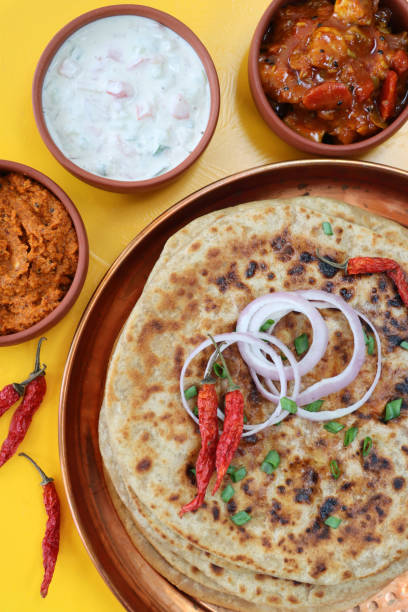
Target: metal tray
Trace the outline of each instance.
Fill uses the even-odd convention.
[[[59,428],[60,456],[65,486],[74,520],[89,554],[103,578],[127,610],[134,612],[142,610],[191,612],[199,610],[221,610],[215,606],[195,601],[171,585],[144,560],[132,543],[115,510],[107,489],[98,443],[98,420],[108,362],[117,336],[141,293],[147,278],[167,239],[187,223],[199,216],[232,205],[259,199],[311,195],[336,198],[385,216],[408,226],[408,172],[367,162],[336,160],[304,160],[267,165],[239,173],[216,182],[187,197],[163,213],[135,238],[112,265],[88,304],[75,334],[65,368],[60,400]],[[394,581],[384,592],[353,610],[364,612],[381,609],[390,612],[408,610],[408,574]]]

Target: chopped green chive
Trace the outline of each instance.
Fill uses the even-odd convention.
[[[280,462],[280,456],[278,452],[274,450],[270,450],[264,460],[266,462],[273,466],[273,468],[277,468],[279,466]]]
[[[270,328],[275,322],[274,320],[270,319],[269,319],[260,327],[259,331],[263,332],[267,332]]]
[[[269,463],[265,461],[261,464],[261,470],[266,473],[268,474],[272,474],[274,470],[274,467]]]
[[[370,437],[366,437],[363,442],[362,453],[363,457],[367,457],[370,452],[372,448],[373,444],[372,438]]]
[[[333,232],[331,224],[328,222],[323,222],[322,225],[323,230],[325,234],[329,236],[333,235]]]
[[[335,529],[340,525],[342,521],[340,518],[334,516],[330,516],[324,521],[325,525]]]
[[[164,151],[168,149],[169,149],[169,147],[165,145],[160,144],[156,150],[153,154],[155,156],[159,155],[160,154]]]
[[[351,427],[345,432],[344,439],[344,447],[346,447],[355,440],[356,437],[358,433],[358,428],[356,427]]]
[[[215,362],[213,366],[213,370],[216,375],[218,377],[223,379],[227,377],[227,375],[225,371],[225,368],[216,362]]]
[[[184,391],[185,398],[188,400],[198,395],[197,387],[193,385]]]
[[[367,353],[371,356],[374,352],[375,345],[375,341],[373,336],[370,336],[367,345]]]
[[[335,421],[330,421],[324,425],[324,429],[331,433],[336,434],[342,430],[345,426]]]
[[[387,422],[399,416],[400,415],[400,411],[402,404],[402,398],[398,398],[387,403],[386,408],[385,406],[384,422]]]
[[[311,412],[319,412],[322,405],[323,405],[324,401],[325,400],[316,400],[316,401],[306,405],[302,408]]]
[[[287,361],[287,357],[282,353],[281,352],[280,356],[282,360],[283,361]]]
[[[227,474],[231,475],[234,474],[237,469],[237,468],[232,465],[230,465],[227,470]]]
[[[300,355],[307,351],[309,347],[309,342],[307,334],[304,333],[297,337],[294,342],[296,351],[298,355]]]
[[[190,468],[189,472],[190,471],[195,477],[196,475],[196,468]]]
[[[405,340],[401,342],[399,346],[402,348],[406,350],[408,350],[408,341]]]
[[[235,492],[233,487],[229,484],[223,489],[223,490],[221,494],[221,499],[226,503],[228,503],[232,498],[233,497]]]
[[[243,422],[245,425],[248,421],[247,417],[244,413],[243,418]]]
[[[336,460],[331,460],[329,466],[330,464],[330,471],[332,475],[335,479],[338,479],[340,475],[340,470],[338,464]]]
[[[296,402],[286,397],[282,397],[280,400],[281,407],[285,410],[294,415],[297,411],[297,407],[298,409]]]
[[[197,417],[199,417],[198,406],[195,406],[193,409],[193,414]]]
[[[371,355],[374,353],[375,341],[373,336],[369,335],[368,335],[364,332],[365,343],[367,347],[367,352],[370,356]]]
[[[229,476],[231,476],[231,480],[236,483],[244,479],[247,474],[245,467],[241,467],[237,469]]]
[[[246,512],[245,511],[241,511],[230,517],[232,518],[231,519],[234,523],[235,524],[239,526],[246,524],[247,522],[251,520],[251,516]]]

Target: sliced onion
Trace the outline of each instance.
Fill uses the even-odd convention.
[[[223,350],[232,344],[238,342],[252,345],[262,349],[267,354],[271,357],[277,369],[282,390],[286,393],[287,383],[281,357],[277,354],[275,350],[260,339],[251,334],[245,333],[232,332],[215,335],[214,338],[217,343],[224,342],[225,344],[220,348]],[[181,371],[180,378],[180,393],[183,406],[191,418],[199,425],[199,420],[191,410],[187,401],[184,395],[184,383],[185,373],[192,360],[203,350],[213,344],[210,339],[204,341],[190,353],[185,362]],[[220,410],[218,414],[223,420],[224,416]],[[261,336],[269,337],[266,334],[260,333]],[[279,410],[279,403],[275,411]],[[207,363],[206,373],[209,368]]]
[[[279,398],[286,395],[287,388],[287,382],[286,380],[281,357],[274,351],[273,351],[278,364],[278,369],[283,386],[281,386],[281,396],[272,383],[274,393],[271,393],[265,389],[254,370],[249,370],[254,382],[255,385],[263,396],[273,402],[278,404],[273,414],[274,415],[280,412]],[[210,374],[212,366],[216,357],[216,352],[215,350],[208,360],[204,375],[204,379]],[[233,343],[231,340],[230,342],[224,342],[223,346],[219,345],[221,353]],[[219,419],[224,420],[224,414],[219,408],[217,414]],[[260,340],[263,335],[266,339],[266,334],[261,333],[260,331],[259,336]],[[298,386],[300,386],[300,377],[297,372]],[[244,430],[251,427],[247,425],[244,425]],[[271,341],[271,337],[267,336],[267,342]],[[283,345],[286,350],[290,352],[285,345]],[[233,335],[238,332],[232,332]],[[272,382],[268,379],[270,383]]]
[[[275,337],[263,332],[257,332],[254,336],[264,340],[266,340],[276,346],[285,356],[288,360],[292,368],[294,375],[294,387],[291,398],[295,400],[299,393],[301,380],[298,362],[296,360],[292,352],[282,341]],[[252,368],[250,368],[251,375],[257,388],[264,397],[272,400],[270,401],[278,402],[280,398],[286,396],[286,389],[281,388],[281,392],[279,393],[273,384],[271,378],[265,378],[265,381],[274,392],[275,393],[269,393],[264,387],[260,381],[257,372]]]
[[[319,308],[335,307],[340,310],[347,319],[353,334],[354,344],[354,348],[352,357],[346,368],[338,375],[328,378],[323,379],[312,385],[300,394],[297,400],[298,406],[306,405],[344,388],[354,381],[366,359],[366,350],[364,336],[358,314],[341,297],[317,290],[298,291],[298,293],[303,297],[310,300],[321,301],[318,305]]]
[[[328,331],[324,320],[316,308],[312,305],[298,292],[277,292],[272,294],[268,294],[252,301],[240,314],[236,328],[237,332],[248,332],[257,333],[262,325],[271,317],[275,323],[271,327],[270,332],[280,319],[292,310],[303,313],[309,320],[312,326],[313,334],[312,343],[307,353],[298,363],[300,375],[306,374],[320,361],[326,350],[328,342]],[[275,366],[264,357],[261,348],[248,347],[246,344],[240,343],[239,348],[243,360],[260,375],[273,380],[278,380],[278,374]],[[284,370],[288,381],[294,378],[293,367],[285,366]]]
[[[236,332],[215,335],[216,342],[225,344],[220,347],[221,352],[237,341],[241,355],[248,366],[256,388],[265,398],[277,404],[274,411],[263,423],[244,425],[243,437],[253,435],[266,428],[281,421],[291,413],[281,409],[280,399],[287,395],[287,380],[295,380],[291,397],[298,405],[297,415],[312,421],[325,421],[343,417],[353,412],[363,405],[371,396],[381,375],[381,342],[376,329],[367,317],[349,306],[342,298],[317,290],[306,290],[293,293],[281,292],[264,296],[253,301],[243,310],[238,320]],[[309,372],[316,364],[326,351],[328,340],[328,331],[324,320],[317,309],[337,308],[345,315],[353,333],[354,347],[352,358],[343,372],[336,376],[321,380],[300,393],[301,376]],[[300,407],[343,389],[355,380],[366,358],[366,350],[364,336],[359,317],[363,319],[373,331],[377,345],[377,369],[373,382],[361,399],[349,406],[335,410],[316,412],[310,412]],[[313,341],[305,357],[297,362],[291,350],[281,341],[271,334],[273,328],[280,319],[292,310],[305,314],[311,322],[313,331]],[[183,405],[190,417],[198,424],[198,420],[192,412],[184,395],[184,379],[187,368],[196,355],[213,343],[207,339],[192,351],[183,366],[180,378],[180,392]],[[274,323],[266,334],[258,329],[270,318],[274,318]],[[285,367],[279,354],[269,344],[275,345],[287,358],[291,365]],[[215,351],[206,365],[205,376],[209,375],[215,356]],[[225,415],[218,409],[218,417],[223,420]],[[279,392],[273,382],[279,380],[280,385]],[[260,381],[260,376],[264,378],[264,382]]]
[[[381,374],[381,343],[379,335],[374,326],[366,316],[356,310],[355,313],[365,321],[373,331],[377,345],[377,370],[372,384],[360,400],[346,407],[328,411],[324,411],[313,413],[298,407],[297,415],[313,421],[325,421],[343,417],[353,412],[362,406],[371,396],[377,384]]]

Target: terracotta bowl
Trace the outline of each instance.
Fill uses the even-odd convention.
[[[49,190],[62,204],[66,209],[72,221],[77,235],[79,251],[77,269],[72,283],[64,297],[55,309],[44,318],[35,324],[20,332],[0,336],[0,347],[14,345],[31,339],[42,334],[62,319],[75,302],[83,286],[87,274],[89,255],[88,240],[84,225],[77,209],[65,192],[49,178],[40,172],[28,166],[13,161],[0,160],[0,175],[10,172],[20,173],[32,179]]]
[[[82,180],[96,187],[115,192],[135,192],[160,187],[177,177],[185,170],[192,165],[203,152],[211,140],[218,120],[220,101],[220,95],[218,77],[214,64],[207,50],[195,34],[184,24],[169,14],[147,6],[124,4],[113,6],[108,6],[96,9],[83,14],[70,22],[59,31],[48,44],[41,56],[34,76],[32,96],[35,119],[41,135],[47,147],[57,160],[69,171]],[[152,19],[170,28],[189,43],[198,55],[205,69],[209,83],[211,100],[210,115],[206,130],[198,144],[188,157],[181,163],[171,170],[157,177],[146,180],[128,181],[116,180],[98,176],[83,169],[74,163],[64,155],[55,143],[48,130],[45,121],[42,108],[42,88],[46,72],[55,54],[63,42],[78,29],[87,24],[101,18],[125,14],[141,16]]]
[[[388,127],[376,134],[364,140],[347,145],[318,143],[302,136],[287,126],[279,117],[272,108],[264,92],[259,75],[258,60],[262,39],[268,27],[281,7],[289,4],[296,3],[296,0],[274,0],[268,7],[260,20],[254,33],[249,52],[248,67],[249,82],[252,95],[259,112],[268,125],[278,136],[291,145],[303,151],[321,156],[333,156],[337,157],[357,155],[383,142],[398,130],[408,118],[408,104]],[[393,26],[393,31],[398,32],[404,30],[408,31],[408,0],[387,0],[380,5],[389,7],[392,11],[391,25]]]

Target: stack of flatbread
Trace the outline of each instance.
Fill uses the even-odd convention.
[[[408,337],[408,313],[397,294],[395,286],[384,274],[349,276],[317,261],[316,251],[339,262],[350,256],[366,255],[395,258],[408,270],[408,232],[401,226],[345,204],[321,198],[300,197],[293,200],[262,201],[225,209],[196,219],[169,240],[119,338],[110,363],[100,421],[100,446],[114,500],[128,531],[143,555],[162,574],[189,595],[229,609],[241,611],[339,611],[360,603],[408,568],[408,479],[408,353],[398,345]],[[362,408],[340,421],[347,428],[358,427],[358,436],[345,448],[343,431],[336,435],[296,415],[241,442],[232,464],[246,467],[246,477],[234,484],[227,475],[222,488],[212,497],[212,479],[203,507],[180,518],[179,509],[196,495],[193,469],[200,447],[199,429],[181,406],[179,390],[180,369],[190,352],[210,334],[234,331],[240,311],[254,299],[269,292],[317,288],[343,297],[349,304],[369,317],[382,337],[382,375],[373,395]],[[305,385],[341,373],[353,354],[353,336],[342,313],[329,309],[321,311],[329,330],[329,345],[323,360],[302,380]],[[258,393],[236,347],[224,350],[226,360],[245,397],[245,413],[250,424],[263,421],[274,407]],[[377,356],[369,354],[357,378],[350,386],[325,399],[325,410],[348,405],[360,399],[374,378]],[[312,332],[306,317],[292,313],[283,318],[274,331],[291,349],[298,334]],[[200,384],[210,351],[197,357],[187,371],[186,387]],[[386,423],[382,419],[386,402],[402,397],[401,416]],[[280,454],[280,466],[269,475],[259,468],[270,449]],[[230,518],[243,509],[252,517],[247,524],[238,527]],[[228,504],[221,500],[221,490],[230,483],[236,492]],[[374,442],[371,452],[363,458],[362,443],[367,436]],[[342,520],[336,529],[325,524],[326,518],[334,515]],[[330,472],[329,461],[336,461],[341,474],[337,480]],[[327,236],[322,229],[322,222],[330,222],[334,235]],[[217,386],[221,404],[226,382],[219,379]]]

